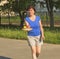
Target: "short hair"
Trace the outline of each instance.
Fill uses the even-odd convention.
[[[31,5],[29,5],[27,9],[27,11],[32,8],[36,13],[35,7]]]

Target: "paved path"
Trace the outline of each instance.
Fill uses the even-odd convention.
[[[12,39],[0,38],[0,59],[32,59],[31,56],[31,51],[29,46],[28,45],[26,40],[16,40]],[[38,59],[60,59],[60,45],[48,44],[44,43],[43,47],[42,45],[42,50],[40,55]]]

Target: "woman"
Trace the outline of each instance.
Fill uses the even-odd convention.
[[[33,6],[29,6],[27,9],[27,10],[29,14],[30,15],[26,17],[25,20],[26,25],[28,28],[32,28],[32,30],[28,31],[28,37],[27,35],[28,39],[28,42],[31,48],[32,52],[32,59],[37,59],[37,58],[39,55],[41,51],[41,44],[40,40],[41,42],[40,37],[41,35],[41,39],[44,39],[44,34],[42,26],[40,17],[35,15],[35,8]]]

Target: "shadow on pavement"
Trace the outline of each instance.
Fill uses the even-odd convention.
[[[11,59],[11,58],[3,56],[0,56],[0,59]]]

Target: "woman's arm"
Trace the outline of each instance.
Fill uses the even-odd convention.
[[[26,27],[29,28],[30,28],[30,27],[29,23],[25,20]]]
[[[41,19],[39,22],[40,24],[41,36],[42,39],[45,39],[44,34],[43,27],[42,26]]]

